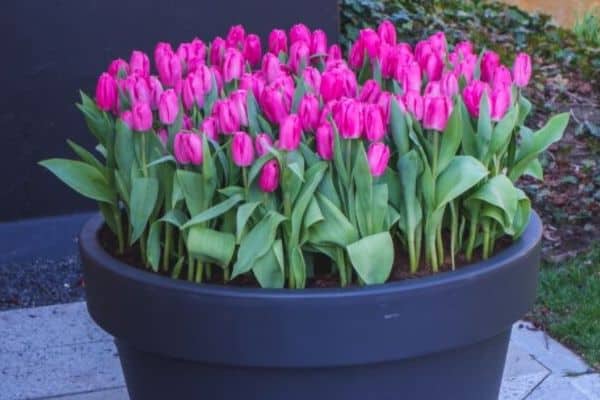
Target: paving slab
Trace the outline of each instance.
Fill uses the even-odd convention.
[[[0,312],[0,400],[128,400],[118,357],[112,338],[95,325],[89,316],[83,302]],[[518,322],[514,326],[499,400],[600,400],[600,375],[590,372],[589,367],[576,355],[526,322]]]

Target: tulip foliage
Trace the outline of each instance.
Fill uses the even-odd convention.
[[[520,90],[530,82],[532,60],[525,54],[516,55],[512,70],[504,66],[494,51],[476,52],[468,41],[449,46],[441,32],[412,46],[397,41],[395,26],[387,20],[376,29],[363,29],[344,60],[339,45],[328,45],[325,33],[297,24],[288,31],[272,30],[264,54],[261,39],[238,26],[207,44],[197,39],[174,48],[168,43],[158,43],[153,54],[156,75],[152,74],[149,55],[135,50],[128,61],[117,58],[99,78],[94,100],[82,93],[79,108],[98,143],[96,155],[69,141],[79,160],[51,159],[40,163],[77,192],[97,201],[109,229],[114,232],[119,253],[131,247],[139,251],[141,263],[150,270],[196,282],[254,277],[263,288],[302,288],[319,273],[338,277],[340,285],[384,283],[390,276],[394,263],[405,263],[413,273],[425,268],[436,272],[443,266],[455,266],[456,256],[489,258],[499,237],[519,238],[529,221],[530,199],[514,184],[524,173],[542,180],[542,168],[537,156],[560,138],[569,120],[567,113],[553,117],[538,131],[524,125],[532,106]]]

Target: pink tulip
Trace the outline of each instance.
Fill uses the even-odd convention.
[[[162,85],[159,79],[155,76],[151,76],[148,81],[150,90],[150,99],[151,99],[150,103],[152,110],[156,110],[160,101],[160,97],[164,90]]]
[[[373,29],[368,28],[362,29],[359,33],[359,41],[362,42],[367,54],[371,59],[375,59],[378,57],[381,40],[376,32]]]
[[[302,129],[300,119],[297,114],[290,114],[284,118],[280,126],[279,139],[279,146],[282,150],[293,151],[297,149],[300,143],[302,134]]]
[[[199,87],[205,94],[210,92],[212,88],[212,80],[213,74],[210,68],[204,64],[199,66],[194,72],[190,72],[197,76]]]
[[[320,93],[321,79],[321,75],[318,69],[307,65],[303,72],[303,78],[305,83],[308,90],[316,94]]]
[[[262,50],[260,38],[254,34],[250,34],[246,36],[243,47],[243,56],[245,60],[249,62],[249,64],[253,66],[257,65],[260,61],[262,57]]]
[[[377,103],[381,113],[383,120],[386,125],[389,123],[390,119],[391,104],[392,94],[389,92],[381,92],[378,98]]]
[[[492,51],[486,51],[482,57],[481,62],[480,69],[481,73],[480,76],[480,80],[484,82],[491,83],[494,76],[496,70],[500,64],[500,58],[498,54]]]
[[[380,108],[377,104],[365,104],[364,109],[365,137],[371,142],[378,141],[383,139],[386,133],[385,126]]]
[[[340,47],[338,44],[334,44],[329,47],[327,54],[327,59],[328,63],[329,61],[340,60],[342,57],[342,52]]]
[[[532,75],[532,63],[531,59],[529,55],[525,53],[519,53],[516,58],[514,64],[513,69],[514,81],[517,86],[522,88],[528,85]]]
[[[295,73],[299,73],[302,69],[308,65],[310,54],[310,50],[309,46],[303,41],[297,41],[291,45],[290,50],[290,57],[288,61],[288,65]]]
[[[225,52],[227,45],[224,39],[220,37],[216,37],[212,42],[210,48],[210,63],[212,66],[221,67],[223,63]]]
[[[129,65],[131,74],[136,74],[141,76],[145,78],[148,78],[150,74],[150,64],[148,56],[143,52],[136,50],[131,53]]]
[[[379,60],[381,68],[381,72],[383,77],[388,79],[394,77],[395,73],[398,68],[400,56],[400,52],[397,46],[392,46],[385,43],[382,43],[380,47]]]
[[[399,65],[396,74],[396,80],[402,83],[402,86],[405,93],[410,91],[419,92],[421,91],[422,81],[422,74],[421,69],[419,65],[416,61],[412,61],[402,67]]]
[[[341,71],[341,75],[344,88],[344,96],[353,98],[357,97],[358,85],[357,79],[355,73],[351,70],[347,68],[343,68]]]
[[[327,44],[327,34],[322,30],[318,29],[312,32],[310,49],[311,55],[325,55],[328,49]]]
[[[157,65],[157,69],[161,80],[164,86],[169,87],[174,87],[181,79],[182,75],[182,71],[181,62],[178,56],[173,53],[165,53],[165,55],[159,59],[159,63]]]
[[[99,78],[96,87],[96,91],[95,95],[96,101],[98,108],[104,111],[109,111],[115,109],[117,105],[118,93],[118,89],[117,84],[115,78],[108,73],[102,73]]]
[[[178,98],[176,92],[172,89],[166,89],[161,95],[159,101],[158,107],[160,120],[163,124],[168,125],[172,124],[176,120],[179,109],[179,105]]]
[[[382,43],[385,43],[389,45],[395,45],[397,40],[397,36],[396,29],[393,23],[389,20],[384,20],[386,21],[381,22],[378,28],[378,34]]]
[[[218,122],[216,118],[212,116],[207,116],[202,122],[199,130],[205,134],[210,139],[214,141],[218,141],[218,130],[219,132]]]
[[[356,139],[361,137],[364,130],[364,123],[363,104],[353,99],[344,99],[338,104],[334,110],[334,118],[342,138],[349,139]]]
[[[234,90],[230,95],[230,101],[234,106],[236,112],[241,125],[244,126],[248,126],[247,98],[247,91],[242,89]]]
[[[191,117],[187,115],[183,115],[182,122],[182,128],[186,130],[192,130],[194,126],[194,124]]]
[[[225,53],[224,61],[223,66],[223,78],[226,83],[239,79],[244,71],[244,59],[242,53],[238,50],[234,48],[228,48]]]
[[[272,123],[281,123],[286,116],[291,112],[292,96],[286,89],[276,85],[277,81],[265,87],[261,94],[259,102],[261,108],[268,120]]]
[[[295,24],[290,30],[290,43],[293,44],[297,42],[303,42],[310,47],[311,41],[312,36],[311,32],[306,25],[302,24]]]
[[[350,66],[356,70],[361,69],[364,63],[365,59],[365,54],[366,54],[363,42],[361,41],[357,41],[351,46],[348,58],[348,62]]]
[[[483,82],[479,81],[473,81],[463,89],[463,100],[467,109],[472,117],[477,118],[479,117],[481,99],[484,93],[488,91],[488,85]]]
[[[316,145],[316,150],[318,155],[324,160],[330,160],[333,158],[334,138],[334,133],[333,129],[329,123],[324,123],[318,127],[315,135]]]
[[[390,150],[388,146],[380,142],[376,142],[378,143],[373,143],[369,146],[367,154],[367,159],[371,173],[374,177],[378,177],[384,174],[387,167],[390,156]]]
[[[280,52],[287,53],[288,46],[287,41],[287,36],[284,30],[278,29],[273,29],[270,33],[268,38],[269,46],[269,52],[277,56],[278,56]]]
[[[240,122],[238,112],[236,109],[236,105],[230,100],[222,99],[224,100],[217,100],[214,107],[217,109],[212,111],[217,113],[219,121],[219,125],[223,133],[227,134],[231,134],[239,130],[240,126]]]
[[[184,81],[182,92],[183,101],[184,105],[187,110],[191,110],[195,104],[198,107],[202,107],[204,103],[204,98],[205,94],[204,90],[203,83],[200,76],[196,74],[189,74]]]
[[[171,44],[164,42],[159,42],[156,46],[154,52],[154,59],[155,65],[159,64],[161,59],[164,57],[169,54],[173,54],[174,52],[172,48]]]
[[[345,91],[343,74],[338,70],[329,70],[331,71],[326,71],[322,74],[321,79],[320,93],[322,96],[324,101],[327,102],[331,100],[338,99],[343,96]]]
[[[153,116],[152,115],[152,111],[148,103],[137,103],[133,105],[131,110],[132,116],[132,124],[134,130],[142,132],[150,130],[152,127]]]
[[[319,100],[313,93],[308,93],[304,95],[299,104],[298,110],[298,114],[302,125],[303,130],[306,132],[314,132],[319,122]]]
[[[494,121],[500,121],[505,115],[511,105],[511,86],[499,86],[494,88],[491,92],[490,96],[491,114],[491,119]]]
[[[425,96],[424,101],[423,128],[443,132],[446,128],[447,123],[452,112],[453,108],[452,100],[446,96],[435,97],[431,96]]]
[[[182,131],[176,134],[174,140],[174,152],[175,158],[179,164],[187,164],[200,165],[202,162],[203,153],[202,152],[202,140],[196,133]]]
[[[235,164],[240,167],[247,167],[253,163],[254,159],[254,149],[252,139],[247,133],[243,132],[235,132],[232,139],[231,148],[232,158]]]
[[[218,93],[219,92],[223,89],[224,85],[222,74],[218,68],[214,66],[211,66],[210,69],[211,75],[214,79],[216,83],[217,89]],[[212,81],[211,83],[211,91],[212,89]]]
[[[119,58],[114,60],[110,63],[108,69],[108,73],[116,79],[123,78],[129,74],[129,64],[124,60]]]
[[[446,95],[452,97],[459,92],[459,84],[456,76],[452,73],[448,72],[443,75],[441,81],[442,92]]]
[[[474,48],[473,44],[469,41],[462,41],[455,45],[454,52],[463,59],[468,55],[473,54],[473,50]]]
[[[331,100],[324,105],[321,111],[319,121],[319,125],[326,124],[330,122],[330,118],[333,114],[333,110],[337,108],[337,103],[340,101],[336,100]]]
[[[256,136],[255,143],[255,149],[258,157],[262,157],[264,155],[268,153],[270,148],[273,147],[273,143],[271,138],[268,134],[264,133],[260,133]]]
[[[424,40],[417,43],[414,54],[416,59],[420,66],[424,66],[426,58],[431,54],[435,52],[430,41],[428,40]]]
[[[263,192],[270,193],[274,191],[278,188],[279,184],[279,179],[280,174],[279,165],[276,159],[272,159],[265,163],[262,168],[260,174],[258,183],[260,188]]]
[[[147,79],[139,75],[131,75],[124,80],[125,88],[127,92],[132,103],[142,102],[150,104],[151,102],[151,92],[148,83]]]
[[[241,25],[236,25],[231,27],[229,31],[226,39],[228,48],[229,47],[241,48],[244,42],[246,33],[244,27]]]
[[[271,53],[267,53],[262,59],[262,63],[261,70],[266,79],[267,84],[268,83],[272,82],[276,79],[283,75],[284,73],[282,69],[281,63],[279,59]]]
[[[381,90],[378,83],[375,80],[371,79],[365,82],[361,90],[358,100],[365,103],[372,103],[376,102],[379,97]]]
[[[402,99],[407,111],[411,113],[418,121],[422,120],[423,116],[423,99],[419,92],[411,91],[405,93]]]
[[[127,110],[122,113],[121,112],[120,119],[130,128],[128,129],[132,129],[134,128],[133,121],[133,115],[131,111],[129,110]]]
[[[492,82],[492,86],[497,87],[512,86],[512,78],[510,70],[504,65],[499,65],[496,70]]]
[[[436,81],[440,79],[443,71],[444,65],[443,59],[440,57],[439,53],[432,52],[425,57],[421,66],[423,70],[426,74],[429,81]]]
[[[464,57],[462,62],[455,68],[454,72],[458,80],[462,76],[466,81],[468,83],[472,81],[474,72],[477,64],[478,59],[475,54],[469,54]]]
[[[256,99],[259,99],[266,84],[261,72],[259,70],[257,73],[251,74],[247,73],[243,74],[240,80],[239,84],[239,88],[247,91],[251,91]]]
[[[427,84],[427,85],[424,92],[424,96],[436,97],[444,95],[443,94],[443,90],[442,85],[440,81],[432,81]]]
[[[429,37],[428,41],[431,45],[432,49],[443,59],[447,53],[447,41],[444,32],[439,31]]]

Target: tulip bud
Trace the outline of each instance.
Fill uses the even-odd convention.
[[[260,39],[257,35],[253,34],[249,34],[246,38],[244,42],[243,49],[243,56],[245,60],[249,62],[249,64],[253,66],[257,65],[260,61],[262,57],[262,49]]]
[[[469,41],[463,41],[455,45],[454,52],[462,59],[463,59],[468,55],[469,55],[473,54],[473,50],[474,48],[473,44]]]
[[[374,177],[378,177],[384,174],[387,167],[390,156],[390,151],[388,145],[387,147],[384,143],[379,142],[370,144],[367,154],[367,159],[371,173]]]
[[[134,129],[133,120],[133,115],[131,111],[129,110],[125,110],[127,111],[122,112],[120,116],[120,118],[129,128],[130,129]]]
[[[442,85],[440,81],[432,81],[427,84],[427,85],[424,92],[424,96],[437,97],[442,96],[443,92]]]
[[[336,100],[332,100],[328,102],[327,102],[322,109],[320,114],[319,123],[320,125],[325,124],[330,122],[330,118],[332,115],[334,109],[337,109],[337,103],[340,101]]]
[[[354,69],[357,70],[361,69],[364,63],[365,57],[365,50],[363,42],[359,40],[354,43],[351,47],[349,52],[348,61],[349,65]]]
[[[473,81],[463,89],[463,100],[466,107],[472,117],[477,118],[479,117],[481,99],[484,93],[484,92],[488,92],[488,85],[480,81]]]
[[[510,70],[504,65],[499,65],[495,71],[492,83],[492,87],[497,87],[512,86],[512,78]]]
[[[514,81],[517,86],[522,88],[526,86],[529,82],[531,78],[532,74],[532,64],[531,59],[529,55],[525,53],[519,53],[516,58],[514,63],[513,70]]]
[[[344,96],[353,98],[357,97],[358,84],[356,76],[354,72],[347,68],[341,69],[341,75],[344,87]]]
[[[256,136],[255,141],[255,148],[257,156],[257,157],[261,157],[268,153],[270,148],[273,147],[273,143],[271,138],[268,134],[264,133],[260,133]]]
[[[423,127],[426,129],[430,129],[442,132],[445,130],[448,121],[453,109],[452,101],[449,97],[443,96],[438,97],[430,96],[426,96],[424,99],[424,104]]]
[[[333,158],[334,138],[334,132],[332,127],[330,123],[325,123],[320,125],[315,134],[316,146],[316,150],[319,156],[324,160],[330,160]]]
[[[212,111],[217,113],[219,121],[219,125],[223,133],[230,134],[240,129],[240,125],[239,116],[235,105],[232,101],[224,99],[225,100],[217,100],[214,107],[217,107]]]
[[[467,54],[462,61],[458,65],[455,69],[454,72],[458,80],[461,76],[464,77],[467,83],[469,83],[472,81],[474,72],[477,64],[478,59],[475,54]]]
[[[136,50],[131,53],[129,65],[131,74],[136,74],[141,76],[145,78],[148,78],[150,74],[150,65],[148,56],[143,52]]]
[[[311,43],[310,49],[311,55],[325,55],[328,49],[327,46],[327,36],[325,32],[319,29],[312,32]]]
[[[442,92],[446,95],[452,97],[459,92],[459,86],[457,78],[453,73],[447,73],[442,76],[441,82]]]
[[[155,65],[159,64],[161,59],[168,54],[174,54],[171,44],[164,42],[159,42],[156,46],[154,52],[154,57]]]
[[[482,57],[481,61],[480,70],[480,81],[485,82],[491,83],[494,76],[496,70],[500,64],[500,58],[498,54],[492,51],[486,51]]]
[[[220,37],[216,37],[212,42],[210,48],[210,64],[219,68],[222,66],[225,53],[227,47],[226,43],[224,39]]]
[[[434,34],[428,38],[428,41],[431,45],[433,51],[439,55],[442,60],[447,53],[447,41],[444,32],[439,31]]]
[[[407,110],[409,112],[418,120],[422,120],[423,116],[423,100],[421,96],[418,92],[411,91],[406,93],[405,93],[402,99]]]
[[[379,97],[381,90],[378,83],[375,80],[371,79],[365,82],[359,96],[358,100],[365,103],[372,103],[376,102]]]
[[[301,123],[298,115],[294,114],[290,114],[284,118],[280,126],[279,139],[279,147],[284,150],[293,151],[297,149],[300,143],[302,132]]]
[[[284,30],[278,29],[273,29],[270,33],[268,38],[269,46],[269,52],[277,56],[278,56],[280,52],[287,53],[288,46],[287,41],[287,36]]]
[[[313,93],[318,94],[320,90],[321,80],[321,75],[318,69],[307,65],[303,72],[303,78],[306,86],[308,90],[312,91]]]
[[[511,86],[499,86],[494,88],[491,92],[490,96],[491,114],[491,119],[496,122],[501,120],[505,115],[511,105]]]
[[[152,110],[156,110],[160,101],[160,97],[164,90],[160,81],[156,76],[151,76],[148,81],[150,90],[150,103]]]
[[[197,134],[190,132],[180,132],[175,135],[174,142],[174,155],[177,162],[184,165],[187,164],[200,165],[202,162],[203,153],[202,152],[202,140]]]
[[[361,30],[359,34],[359,39],[363,44],[367,54],[371,59],[375,59],[378,57],[381,40],[376,32],[373,29],[367,28]]]
[[[174,87],[181,79],[182,73],[181,62],[178,56],[173,53],[165,53],[165,55],[159,59],[157,66],[158,73],[161,80],[165,87]]]
[[[304,95],[299,104],[298,110],[298,114],[304,131],[314,132],[319,122],[319,100],[313,93],[308,93]]]
[[[261,108],[268,120],[272,123],[281,123],[286,116],[290,113],[291,109],[292,98],[291,95],[281,88],[279,88],[275,85],[276,81],[273,84],[267,85],[262,92],[259,101]]]
[[[310,47],[311,41],[311,33],[307,26],[303,24],[295,24],[290,30],[290,40],[291,44],[298,42],[303,42]]]
[[[244,60],[241,52],[234,48],[228,48],[225,53],[223,68],[223,76],[226,83],[239,79],[244,71]]]
[[[202,122],[200,126],[200,132],[204,133],[208,138],[214,141],[218,141],[218,122],[216,118],[212,116],[207,116]]]
[[[334,111],[334,118],[342,138],[349,139],[356,139],[361,137],[364,129],[364,125],[363,104],[353,99],[346,99],[339,103]]]
[[[247,100],[247,91],[242,89],[234,90],[230,95],[230,100],[232,103],[236,112],[241,125],[244,126],[248,126]]]
[[[295,72],[298,73],[304,68],[308,65],[310,54],[310,48],[305,42],[301,41],[297,41],[291,45],[290,50],[290,57],[288,63],[289,67]]]
[[[378,27],[378,34],[381,42],[390,45],[395,45],[397,40],[397,36],[396,29],[393,23],[389,20],[384,20],[386,21],[382,21]]]
[[[217,67],[213,66],[212,65],[209,69],[212,77],[216,83],[217,88],[217,92],[220,92],[223,88],[224,87],[223,78],[221,73]],[[212,89],[212,78],[211,80],[211,91]]]
[[[168,125],[172,124],[176,120],[179,109],[179,103],[177,95],[173,89],[168,89],[163,92],[160,97],[158,106],[159,112],[159,116],[160,120],[163,124]]]
[[[235,48],[241,48],[245,40],[245,28],[241,25],[236,25],[231,27],[228,33],[227,38],[227,46]]]
[[[327,55],[327,62],[338,60],[342,59],[342,52],[340,47],[338,44],[334,44],[329,47],[329,49]]]
[[[259,178],[259,187],[263,192],[270,193],[274,191],[278,188],[279,184],[279,178],[280,174],[279,165],[276,159],[272,159],[265,163],[262,168]]]
[[[379,141],[383,139],[386,133],[383,117],[381,113],[380,107],[376,104],[368,104],[364,106],[365,135],[368,140],[372,142]]]
[[[192,130],[194,126],[194,124],[191,117],[187,115],[183,115],[182,121],[182,125],[183,129],[188,130]]]
[[[153,116],[149,104],[145,103],[137,103],[133,105],[131,110],[132,116],[132,124],[134,130],[142,132],[150,130],[152,127]]]
[[[232,158],[235,164],[240,167],[246,167],[252,164],[254,160],[254,149],[251,137],[247,133],[243,132],[234,132],[231,146],[231,150]]]
[[[124,84],[126,90],[129,96],[131,103],[143,102],[146,103],[151,104],[151,95],[150,88],[146,79],[140,75],[131,75],[125,79]]]
[[[129,64],[124,60],[119,58],[112,61],[108,69],[108,73],[116,79],[121,79],[129,74]]]
[[[380,110],[385,126],[389,123],[390,119],[391,103],[392,97],[392,93],[383,91],[385,92],[381,92],[377,100],[377,104]]]
[[[381,68],[381,73],[384,78],[388,79],[393,77],[398,67],[398,51],[395,46],[392,46],[382,42],[380,47],[379,60]]]
[[[424,62],[420,65],[427,75],[429,81],[438,81],[441,77],[444,68],[444,64],[442,59],[438,53],[432,52],[424,58]]]
[[[95,96],[97,105],[101,110],[105,111],[109,111],[115,109],[117,105],[118,93],[118,89],[116,81],[110,74],[106,73],[102,73],[99,78],[97,83]]]
[[[201,40],[195,37],[190,44],[190,46],[188,49],[188,59],[185,61],[189,63],[192,60],[196,59],[201,60],[204,64],[206,57],[206,52],[207,48],[205,43]]]
[[[320,89],[320,93],[326,103],[331,100],[338,99],[343,96],[344,92],[344,82],[342,74],[339,70],[332,70],[328,71],[326,70],[322,75]]]
[[[398,64],[398,68],[396,72],[396,80],[402,83],[403,89],[405,93],[412,91],[417,92],[421,91],[422,82],[422,78],[421,69],[419,65],[416,61],[412,61],[405,65]]]
[[[284,74],[282,70],[281,64],[278,58],[271,53],[267,53],[262,59],[262,63],[261,70],[265,77],[267,82],[268,83],[272,82],[279,77]]]
[[[239,88],[247,91],[251,91],[256,99],[259,99],[264,88],[266,83],[260,71],[253,74],[246,73],[241,76],[239,84]]]

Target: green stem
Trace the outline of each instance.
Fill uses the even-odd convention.
[[[140,152],[142,160],[142,166],[143,176],[146,177],[148,176],[148,172],[146,158],[146,133],[141,133],[141,147]]]
[[[168,271],[169,267],[170,254],[173,231],[173,227],[169,224],[167,222],[166,226],[165,235],[165,242],[163,258],[163,271]]]
[[[488,220],[484,219],[482,223],[483,235],[483,253],[482,255],[483,259],[487,259],[489,257],[490,243],[490,225]]]
[[[244,167],[242,169],[243,184],[244,186],[245,198],[248,199],[249,188],[248,185],[248,174],[247,169],[248,168]]]
[[[438,260],[437,256],[436,239],[436,234],[435,230],[432,232],[428,233],[426,240],[429,252],[429,256],[431,265],[433,272],[438,272],[439,268]]]
[[[473,253],[479,222],[479,213],[476,211],[471,213],[470,225],[469,226],[469,235],[467,243],[466,252],[466,257],[467,261],[471,261]]]
[[[203,263],[199,260],[196,261],[195,281],[197,283],[201,283],[203,278],[203,274],[204,268]]]
[[[455,201],[450,202],[451,222],[451,235],[450,248],[451,256],[452,270],[456,269],[455,268],[455,262],[456,246],[458,230],[458,214],[456,208]]]
[[[432,138],[432,174],[435,180],[436,177],[437,179],[437,168],[438,164],[439,148],[439,136],[440,134],[436,132],[432,132],[433,137]]]
[[[207,264],[205,268],[206,274],[206,279],[210,281],[212,277],[212,266],[209,264]]]
[[[188,255],[188,281],[193,282],[194,280],[195,270],[195,266],[193,258],[191,255]]]
[[[440,223],[437,228],[436,231],[436,239],[437,251],[438,261],[440,265],[443,265],[445,258],[445,253],[443,244],[442,233],[442,224]]]
[[[409,234],[408,241],[408,248],[410,264],[410,272],[413,274],[417,272],[418,266],[418,262],[416,252],[415,243],[415,239],[413,234]]]
[[[223,269],[223,273],[224,283],[226,283],[230,281],[230,273],[229,266],[225,266]]]
[[[348,285],[347,272],[347,271],[344,258],[343,250],[340,248],[336,248],[336,263],[338,267],[338,271],[340,276],[340,283],[341,287],[345,287]]]
[[[118,246],[118,254],[123,254],[125,245],[123,231],[123,227],[121,215],[120,211],[117,205],[113,209],[115,219],[116,223],[117,236]]]

